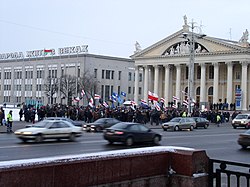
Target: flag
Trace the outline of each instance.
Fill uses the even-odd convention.
[[[173,100],[179,101],[178,100],[180,99],[178,97],[174,96],[173,95]]]
[[[158,101],[158,95],[149,91],[148,92],[148,98],[149,100]]]
[[[48,53],[52,54],[53,50],[51,49],[44,49],[44,55],[47,55]]]
[[[145,105],[148,106],[148,104],[145,100],[141,99],[141,105]]]
[[[117,93],[113,92],[112,95],[113,96],[117,98],[119,95]]]
[[[171,106],[176,109],[178,107],[174,104]]]
[[[101,98],[101,96],[97,94],[94,94],[94,99],[97,100]]]
[[[104,100],[103,105],[104,107],[108,108],[109,106]]]
[[[125,97],[126,97],[126,93],[122,91],[121,90],[121,95]]]
[[[165,103],[165,99],[163,97],[162,99],[161,97],[160,102]]]
[[[136,103],[135,101],[131,101],[131,105],[133,106],[137,104]]]
[[[116,98],[113,94],[111,97],[110,95],[110,100],[114,102],[116,102]]]
[[[81,95],[84,96],[85,94],[85,92],[82,88]]]
[[[124,102],[123,101],[119,95],[117,98],[117,100],[120,104]]]
[[[187,96],[189,94],[184,91],[182,91],[183,94]]]
[[[80,98],[78,97],[74,97],[73,101],[75,102],[79,102],[80,100]]]
[[[161,111],[161,107],[159,103],[158,102],[154,102],[154,105],[157,111]]]
[[[94,103],[92,96],[89,100],[89,106],[91,107],[95,106],[93,105]]]
[[[188,106],[188,104],[189,104],[187,100],[183,100],[183,105]]]

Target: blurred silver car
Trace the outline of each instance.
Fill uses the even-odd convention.
[[[69,139],[70,141],[74,141],[76,137],[78,137],[82,135],[82,128],[78,127],[67,121],[59,120],[54,120],[56,119],[50,120],[46,119],[35,124],[32,127],[20,129],[14,132],[17,138],[18,138],[25,142],[28,140],[33,140],[36,142],[41,142],[45,139],[54,139],[58,140],[63,139]]]
[[[189,129],[191,132],[195,127],[196,129],[196,123],[194,119],[190,117],[176,117],[172,119],[168,122],[162,124],[162,127],[164,131],[168,130],[168,129],[172,130],[177,131],[184,129]]]

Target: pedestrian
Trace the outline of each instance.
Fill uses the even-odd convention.
[[[219,112],[216,116],[216,121],[218,128],[220,126],[221,120],[221,119]]]
[[[1,107],[0,110],[0,124],[3,126],[4,125],[3,122],[5,119],[5,115],[3,107]]]
[[[13,132],[12,129],[13,118],[12,117],[12,111],[11,109],[7,115],[7,133],[12,133]]]
[[[19,112],[19,120],[22,121],[22,119],[24,112],[23,114],[23,109],[21,108]]]

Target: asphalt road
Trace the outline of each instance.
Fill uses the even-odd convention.
[[[245,131],[245,129],[233,129],[230,123],[226,124],[225,123],[218,127],[212,123],[208,129],[196,129],[193,131],[180,131],[176,132],[168,131],[163,131],[160,127],[150,126],[153,130],[161,132],[163,137],[161,144],[163,146],[173,146],[188,147],[198,149],[206,150],[207,154],[210,158],[233,161],[244,163],[250,163],[250,148],[243,150],[241,148],[237,143],[237,138],[240,133]],[[7,161],[14,160],[35,158],[65,155],[80,154],[113,150],[126,149],[132,149],[120,144],[109,145],[103,138],[101,133],[88,133],[84,132],[82,137],[78,138],[76,142],[62,141],[58,142],[49,140],[39,144],[31,142],[29,143],[24,143],[17,139],[14,134],[8,134],[4,133],[4,127],[0,127],[0,151],[0,161]],[[15,122],[14,130],[25,126],[25,122]],[[131,148],[149,146],[153,146],[145,144],[147,145],[137,145]]]

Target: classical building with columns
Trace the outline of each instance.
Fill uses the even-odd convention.
[[[239,41],[234,41],[212,37],[195,33],[190,27],[184,16],[184,24],[182,29],[178,31],[158,42],[142,50],[139,47],[131,57],[135,62],[135,91],[134,96],[136,103],[141,99],[148,100],[148,91],[150,91],[166,99],[166,103],[173,101],[173,96],[180,98],[180,102],[187,97],[185,93],[188,93],[189,77],[189,65],[191,61],[190,48],[191,40],[194,47],[194,58],[193,62],[194,66],[192,76],[194,76],[193,86],[194,100],[201,106],[208,108],[211,104],[224,103],[229,105],[236,103],[236,99],[240,99],[240,110],[248,110],[250,103],[250,83],[249,79],[250,75],[249,65],[250,61],[250,49],[248,41],[248,30],[245,31]],[[139,94],[138,74],[140,70],[143,70],[143,94]],[[240,97],[236,98],[236,91],[240,91]],[[192,40],[188,39],[187,36],[193,36]]]

